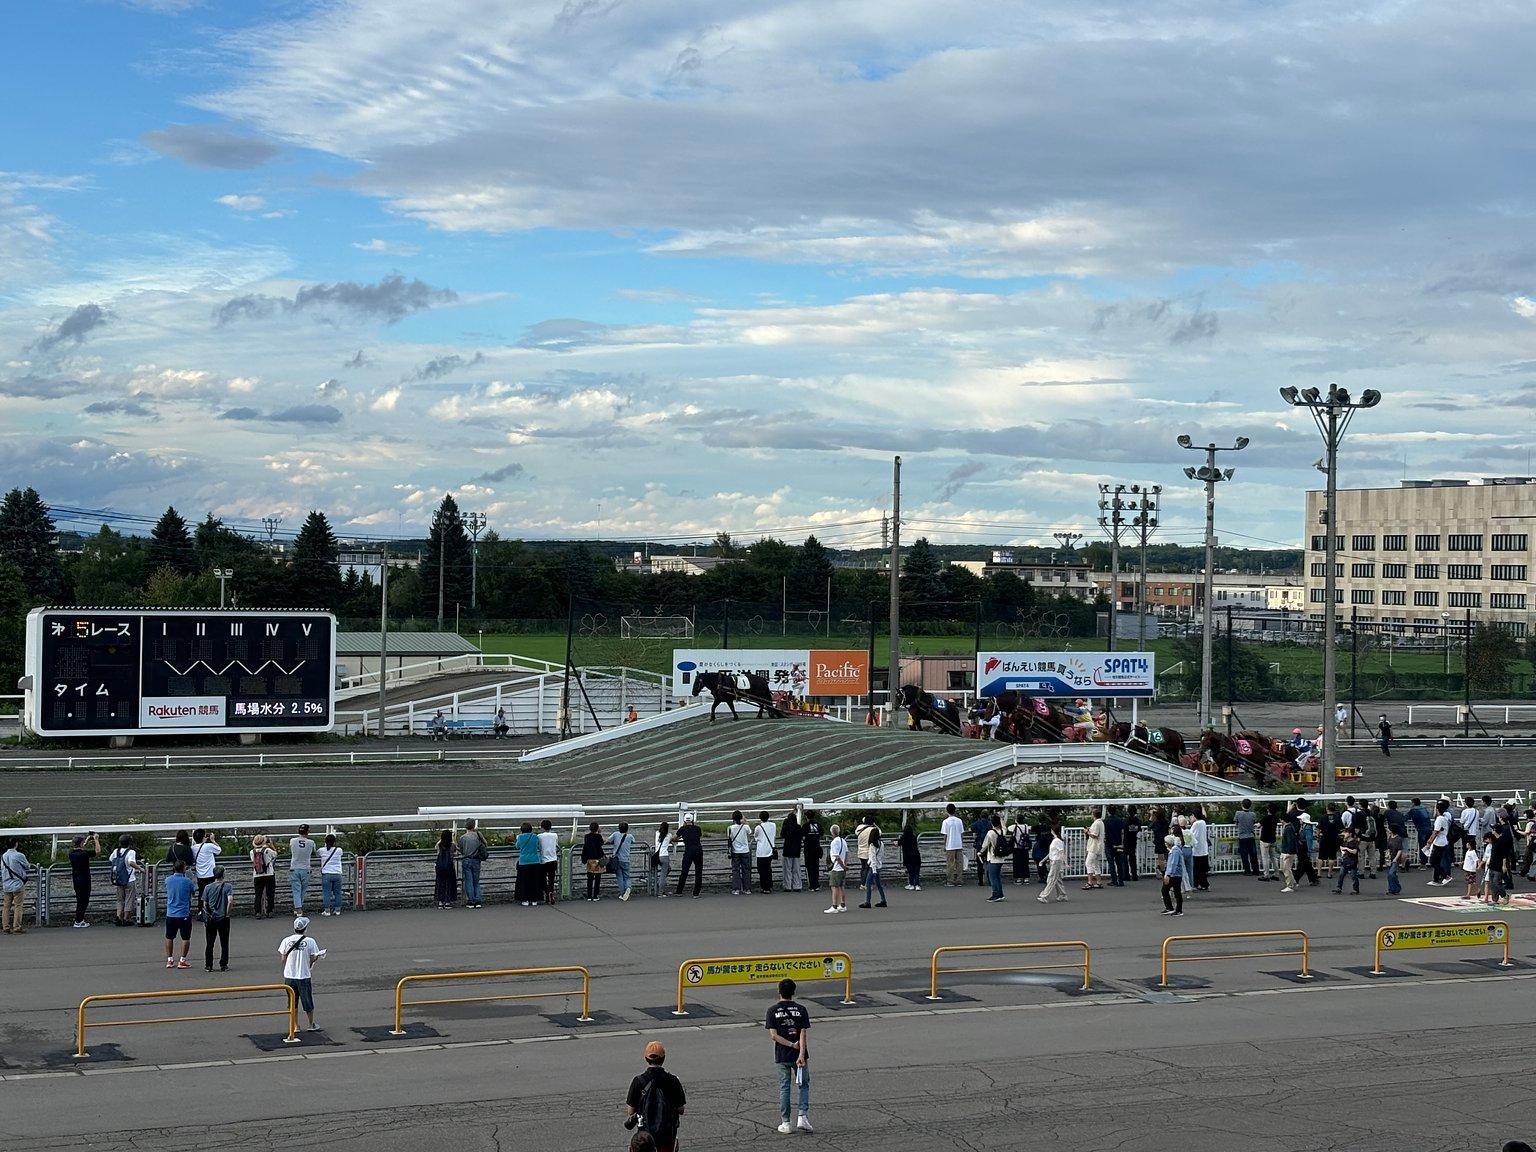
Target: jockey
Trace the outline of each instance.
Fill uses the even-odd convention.
[[[1091,735],[1094,727],[1094,720],[1092,711],[1085,699],[1077,698],[1072,707],[1067,710],[1072,722],[1071,727],[1081,733],[1081,738],[1086,739]]]
[[[1001,709],[994,706],[990,710],[990,714],[984,723],[985,739],[997,741],[1002,718]]]
[[[1302,731],[1298,726],[1292,729],[1292,737],[1288,744],[1300,755],[1311,751],[1312,747],[1312,742],[1303,736]]]

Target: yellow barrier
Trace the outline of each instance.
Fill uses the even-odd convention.
[[[413,975],[402,978],[396,985],[394,1029],[389,1034],[397,1036],[404,1034],[401,1023],[404,990],[408,984],[564,973],[580,973],[582,980],[581,996],[582,1006],[578,1021],[590,1023],[589,1006],[590,974],[584,966],[555,966],[506,970],[491,970]],[[429,999],[412,1002],[411,1007],[442,1004],[475,1003],[565,997],[573,995],[570,991],[545,992]]]
[[[672,1014],[677,1017],[689,1015],[684,1007],[685,984],[693,987],[756,983],[776,983],[786,976],[800,981],[826,979],[842,980],[846,985],[842,1005],[852,1005],[852,959],[846,952],[818,952],[820,953],[703,958],[686,960],[679,966],[677,986],[677,1007]]]
[[[283,1016],[288,1017],[288,1035],[283,1042],[291,1044],[300,1042],[297,1035],[297,997],[294,989],[285,983],[263,985],[96,995],[86,997],[80,1003],[77,1014],[77,1046],[74,1055],[75,1059],[89,1059],[85,1049],[85,1034],[88,1027],[114,1027]],[[287,995],[288,1005],[285,1010],[262,1011],[100,1022],[87,1025],[86,1010],[89,1005],[108,1002],[138,1001],[160,999],[238,995],[279,990]]]
[[[1488,921],[1384,926],[1378,929],[1375,938],[1374,963],[1370,975],[1382,975],[1381,958],[1383,951],[1437,947],[1502,946],[1503,957],[1498,966],[1511,968],[1510,947],[1513,935],[1507,921]]]
[[[1297,930],[1277,930],[1228,933],[1185,935],[1167,937],[1162,946],[1160,987],[1168,987],[1167,970],[1170,959],[1168,953],[1169,945],[1181,941],[1272,938],[1279,937],[1299,937],[1301,941],[1301,950],[1257,951],[1237,952],[1186,957],[1174,957],[1173,962],[1193,962],[1248,958],[1276,957],[1298,955],[1302,957],[1301,970],[1297,978],[1303,980],[1313,979],[1308,970],[1310,941],[1307,932]]]
[[[1081,968],[1083,975],[1082,990],[1088,990],[1091,982],[1090,949],[1084,941],[1054,941],[1042,942],[986,945],[944,946],[935,950],[931,963],[931,980],[929,1000],[941,1000],[938,994],[939,958],[944,953],[1074,948],[1082,949],[1082,962],[1020,966],[959,968],[945,970],[946,974],[1020,972],[1056,970],[1067,968]]]

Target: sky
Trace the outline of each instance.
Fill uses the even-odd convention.
[[[1298,545],[1321,442],[1309,416],[1278,399],[1284,385],[1380,389],[1382,405],[1357,417],[1341,460],[1341,485],[1530,472],[1536,364],[1536,18],[1523,2],[969,0],[518,0],[56,0],[6,6],[0,138],[0,485],[33,484],[54,506],[253,521],[323,509],[342,533],[420,532],[445,491],[506,537],[817,536],[838,547],[878,543],[895,454],[903,456],[903,532],[949,542],[1048,542],[1054,530],[1097,535],[1099,483],[1162,484],[1161,541],[1200,539],[1204,493],[1181,474],[1197,458],[1174,443],[1251,441],[1218,494],[1218,533],[1227,545]]]

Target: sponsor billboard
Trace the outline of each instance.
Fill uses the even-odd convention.
[[[681,699],[692,695],[695,676],[700,672],[729,671],[763,675],[773,692],[786,692],[795,697],[864,695],[868,692],[869,676],[868,652],[864,650],[766,649],[678,649],[673,654],[672,690],[674,697]]]
[[[1155,655],[1151,652],[982,652],[977,655],[977,683],[980,697],[995,696],[1005,691],[1019,691],[1032,695],[1050,697],[1075,697],[1124,698],[1153,696],[1155,687]]]

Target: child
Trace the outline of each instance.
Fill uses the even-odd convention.
[[[1399,878],[1399,869],[1405,866],[1407,860],[1404,843],[1404,836],[1400,832],[1389,828],[1387,840],[1388,864],[1386,875],[1389,895],[1399,895],[1402,890]]]
[[[1466,884],[1465,898],[1472,901],[1476,896],[1477,881],[1480,865],[1479,854],[1475,845],[1469,842],[1463,861],[1463,871]],[[1491,855],[1491,844],[1484,849],[1484,855]]]

